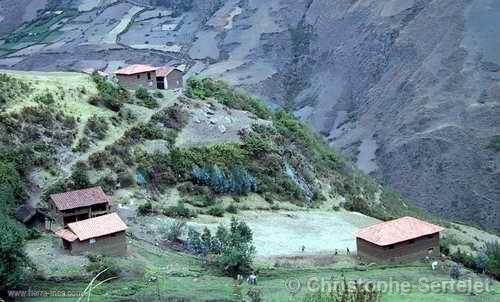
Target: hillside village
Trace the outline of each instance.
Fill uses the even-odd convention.
[[[0,122],[1,138],[0,175],[4,226],[15,229],[23,248],[19,257],[29,260],[19,280],[29,280],[31,289],[78,292],[91,301],[314,301],[321,298],[304,287],[311,278],[334,280],[356,280],[362,284],[400,280],[409,283],[408,291],[383,292],[371,289],[363,293],[365,301],[497,301],[500,297],[499,273],[494,253],[499,237],[475,227],[438,218],[415,208],[410,202],[356,169],[349,159],[336,153],[305,125],[284,111],[272,111],[259,100],[223,82],[201,77],[183,78],[183,71],[170,66],[123,65],[111,74],[96,70],[76,72],[40,72],[0,71]],[[424,293],[420,289],[422,277],[431,282],[475,282],[488,289],[467,288],[457,291],[451,288]],[[11,297],[27,301],[55,301],[54,297]],[[96,277],[107,281],[90,291],[88,284]],[[26,289],[20,282],[1,290]],[[75,301],[75,297],[58,297],[56,301]],[[478,261],[484,254],[489,258],[480,267]],[[296,288],[289,284],[290,279],[304,286]]]

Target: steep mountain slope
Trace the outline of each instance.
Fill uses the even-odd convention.
[[[45,70],[78,69],[90,67],[111,70],[126,63],[187,64],[189,75],[200,73],[223,78],[234,84],[244,86],[272,103],[287,107],[327,137],[333,145],[354,156],[360,168],[386,181],[424,208],[446,216],[480,224],[487,228],[500,229],[500,156],[495,144],[500,132],[499,112],[500,80],[499,34],[500,4],[493,0],[410,0],[386,1],[364,0],[292,0],[160,1],[47,1],[48,14],[41,11],[37,20],[7,36],[0,48],[0,66],[16,69],[41,69]],[[3,11],[25,16],[29,6],[10,2]],[[10,14],[1,12],[0,27],[14,29]]]

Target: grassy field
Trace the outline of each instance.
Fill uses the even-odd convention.
[[[261,290],[266,301],[288,301],[300,298],[306,293],[322,288],[327,289],[332,280],[338,282],[343,274],[348,282],[356,280],[375,282],[381,288],[392,283],[392,292],[384,293],[381,301],[500,301],[500,285],[496,282],[490,283],[471,273],[465,273],[462,277],[463,281],[470,280],[488,288],[488,292],[471,295],[468,291],[458,292],[437,288],[431,293],[426,292],[430,283],[450,282],[446,262],[443,268],[433,272],[428,264],[417,263],[406,266],[374,266],[365,271],[359,270],[353,258],[344,255],[338,257],[335,263],[324,266],[312,265],[300,268],[292,267],[275,267],[266,262],[258,261],[256,265],[259,279],[256,288]],[[158,288],[163,299],[177,297],[192,301],[201,301],[232,298],[234,283],[233,279],[221,275],[205,266],[201,260],[193,256],[161,249],[141,241],[130,239],[128,257],[115,258],[122,270],[122,276],[118,279],[104,284],[95,290],[91,301],[108,301],[127,300],[150,301],[156,296]],[[83,291],[91,277],[83,269],[82,257],[73,257],[73,262],[66,261],[68,256],[54,255],[47,247],[52,244],[50,237],[46,236],[41,239],[31,242],[30,250],[41,250],[46,251],[37,254],[38,263],[49,261],[51,266],[38,265],[42,271],[49,273],[52,280],[60,278],[61,282],[36,281],[31,284],[32,290],[60,291]],[[23,301],[76,301],[75,297],[50,298],[30,298]],[[158,282],[153,282],[144,277],[144,273],[154,268],[160,272]],[[243,282],[242,293],[246,292],[250,286]],[[64,281],[63,277],[75,279],[71,281]],[[397,287],[407,282],[407,288]]]

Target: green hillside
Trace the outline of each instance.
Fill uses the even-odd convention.
[[[322,139],[297,119],[284,111],[271,111],[259,100],[220,81],[197,78],[189,79],[185,91],[128,91],[96,75],[92,76],[76,73],[2,72],[0,83],[0,203],[4,213],[0,218],[10,222],[15,207],[25,202],[44,208],[49,194],[99,185],[112,197],[116,210],[128,225],[129,255],[108,260],[120,271],[118,277],[97,288],[91,301],[109,301],[124,300],[149,301],[158,295],[187,301],[230,300],[238,291],[259,290],[266,301],[300,300],[305,293],[287,290],[284,280],[295,278],[304,284],[311,277],[330,279],[343,273],[348,280],[380,281],[405,280],[411,285],[408,292],[382,294],[382,301],[412,301],[419,299],[438,301],[495,301],[500,299],[500,287],[496,281],[487,281],[492,290],[472,296],[469,291],[451,294],[447,291],[425,295],[418,289],[420,277],[435,281],[448,281],[452,261],[444,261],[439,271],[432,271],[429,263],[415,263],[408,266],[383,266],[362,264],[346,253],[346,248],[354,248],[353,231],[380,221],[410,215],[438,223],[445,227],[446,247],[456,260],[472,263],[487,242],[497,241],[498,237],[473,227],[442,220],[422,212],[395,192],[356,169],[351,161],[327,146]],[[205,228],[215,234],[219,224],[230,225],[232,217],[244,222],[252,231],[256,255],[252,268],[258,271],[259,281],[256,287],[236,286],[232,278],[212,264],[212,258],[194,254],[179,243],[188,240],[189,230],[203,233]],[[32,234],[16,224],[24,250],[33,267],[23,277],[31,281],[32,287],[41,289],[83,291],[96,271],[86,268],[100,263],[86,257],[61,254],[58,239],[51,234]],[[168,239],[175,221],[186,221],[177,241]],[[463,268],[462,280],[482,280],[483,276]],[[52,301],[51,298],[33,298],[26,301]],[[331,253],[338,249],[341,254],[334,258]]]

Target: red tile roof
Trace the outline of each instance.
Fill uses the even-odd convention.
[[[385,246],[413,239],[443,231],[442,227],[408,216],[394,220],[377,224],[369,227],[358,230],[355,235],[360,238],[380,246]]]
[[[50,195],[51,200],[53,201],[56,206],[58,210],[65,210],[72,209],[94,205],[96,204],[109,203],[111,202],[111,198],[104,193],[101,187],[94,187],[91,188]]]
[[[149,65],[135,64],[133,64],[115,71],[114,74],[126,75],[130,75],[147,72],[155,71],[158,68]]]
[[[160,77],[164,77],[171,73],[171,72],[177,68],[170,66],[165,66],[163,67],[159,67],[156,71],[156,76]]]
[[[55,232],[55,234],[59,237],[67,241],[72,242],[79,238],[71,231],[67,229],[61,229]]]
[[[104,215],[68,224],[67,226],[70,232],[72,232],[81,242],[88,239],[95,238],[123,231],[127,229],[126,225],[116,213],[112,213],[110,214]]]

